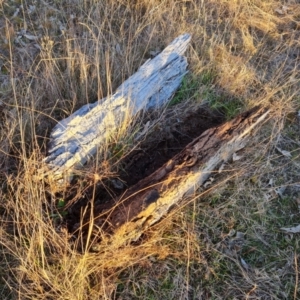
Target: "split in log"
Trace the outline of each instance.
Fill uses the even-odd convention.
[[[189,34],[183,34],[177,38],[157,56],[151,60],[149,60],[133,75],[129,78],[118,88],[114,94],[95,103],[85,105],[67,118],[61,121],[56,125],[51,134],[51,139],[48,152],[49,154],[44,161],[50,169],[47,175],[54,178],[55,180],[70,181],[72,174],[76,168],[80,168],[91,158],[96,154],[97,150],[101,151],[101,148],[116,130],[127,121],[131,121],[139,112],[152,108],[158,108],[166,105],[180,85],[183,77],[187,72],[187,60],[183,55],[186,50],[191,38]]]
[[[93,213],[93,218],[84,220],[83,223],[87,227],[83,227],[83,231],[93,228],[94,234],[104,241],[108,242],[118,247],[127,242],[136,240],[140,237],[144,230],[158,221],[163,217],[176,205],[181,204],[181,200],[193,195],[200,187],[204,185],[206,180],[211,176],[212,172],[218,170],[223,163],[228,162],[237,151],[244,148],[250,137],[253,130],[263,121],[267,120],[269,113],[269,108],[256,107],[238,116],[232,120],[221,125],[207,130],[187,146],[178,154],[151,175],[141,180],[135,185],[127,190],[122,197],[115,199],[110,205],[97,206]],[[93,246],[92,249],[96,250],[98,246]]]

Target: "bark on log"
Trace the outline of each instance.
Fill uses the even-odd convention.
[[[49,166],[51,170],[48,175],[52,175],[56,179],[64,178],[67,182],[74,169],[80,167],[85,164],[87,160],[96,154],[98,148],[101,152],[101,147],[110,137],[120,125],[123,125],[126,120],[131,120],[138,112],[152,108],[160,107],[167,104],[179,86],[183,77],[187,72],[187,60],[183,55],[188,45],[191,38],[189,34],[183,34],[177,38],[160,54],[153,59],[148,61],[133,75],[124,82],[116,91],[114,95],[100,100],[93,104],[89,104],[85,105],[69,117],[59,122],[54,128],[51,134],[51,139],[49,147],[49,154],[44,161]]]
[[[233,154],[244,147],[249,139],[254,128],[263,121],[267,119],[269,115],[269,108],[256,107],[238,116],[235,119],[217,127],[209,129],[203,133],[172,159],[165,164],[151,175],[137,183],[136,185],[128,189],[122,197],[112,202],[109,207],[97,207],[94,212],[94,217],[92,221],[86,219],[86,224],[92,224],[95,235],[101,236],[101,241],[106,240],[113,246],[119,246],[129,241],[137,240],[145,229],[157,222],[171,210],[176,205],[180,204],[180,201],[195,193],[205,182],[212,174],[213,171],[218,170],[222,163],[227,162],[232,158]],[[97,250],[97,246],[94,245],[92,249]]]

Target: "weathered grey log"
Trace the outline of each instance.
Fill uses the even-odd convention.
[[[121,245],[125,242],[136,240],[143,232],[147,228],[158,221],[169,212],[171,208],[181,203],[180,201],[195,193],[200,187],[204,185],[207,179],[212,176],[212,172],[218,170],[223,163],[229,161],[238,150],[244,148],[249,139],[254,128],[263,121],[267,119],[269,115],[269,109],[265,108],[256,107],[251,110],[240,115],[231,121],[217,127],[213,128],[207,130],[187,146],[182,151],[151,175],[129,188],[121,198],[117,199],[108,205],[98,206],[94,212],[94,217],[92,221],[86,219],[86,226],[93,225],[95,236],[100,236],[102,240],[110,241],[111,245],[117,246]],[[95,245],[93,249],[98,249]]]
[[[107,141],[120,125],[127,120],[131,120],[139,112],[146,109],[160,107],[168,103],[172,96],[180,85],[183,77],[186,73],[187,65],[187,60],[183,55],[186,50],[191,38],[189,34],[184,34],[177,38],[157,56],[153,59],[148,61],[133,75],[129,78],[118,88],[114,94],[95,103],[85,105],[67,118],[59,122],[54,128],[51,134],[51,141],[49,147],[49,154],[44,161],[50,166],[51,173],[56,179],[63,178],[65,179],[71,176],[73,170],[85,164],[89,158],[94,157],[98,148],[101,152],[101,146]]]

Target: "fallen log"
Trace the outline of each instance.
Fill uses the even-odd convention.
[[[187,60],[183,55],[186,50],[191,38],[189,34],[183,34],[177,38],[157,56],[140,67],[138,71],[124,82],[116,91],[112,96],[102,99],[95,103],[85,105],[67,118],[59,122],[54,128],[51,134],[48,152],[49,154],[44,161],[50,169],[47,175],[52,177],[56,180],[69,181],[72,177],[74,170],[81,167],[101,149],[111,136],[121,125],[124,126],[124,122],[130,122],[140,111],[144,111],[153,108],[158,108],[166,105],[180,85],[183,77],[187,72]]]
[[[194,194],[200,187],[204,185],[207,179],[212,176],[212,172],[218,170],[223,163],[228,162],[237,151],[244,148],[249,139],[253,130],[263,121],[267,120],[269,113],[269,108],[255,107],[249,111],[243,113],[232,120],[221,125],[207,130],[188,145],[184,149],[151,175],[143,179],[126,191],[122,197],[114,200],[108,205],[99,206],[94,209],[93,218],[87,218],[81,223],[86,225],[81,228],[87,230],[91,233],[91,226],[93,231],[94,236],[117,247],[129,241],[137,240],[146,229],[158,221],[164,216],[176,205],[180,205],[182,199]],[[99,246],[94,245],[92,249],[97,250]],[[96,242],[97,238],[92,241]]]

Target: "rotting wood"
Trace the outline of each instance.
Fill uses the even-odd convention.
[[[183,77],[187,72],[187,60],[183,55],[186,50],[191,38],[189,34],[183,34],[177,38],[157,56],[143,64],[139,70],[125,81],[116,91],[112,96],[102,99],[95,103],[85,105],[67,118],[59,122],[54,128],[51,134],[51,139],[48,151],[49,154],[44,161],[50,170],[46,175],[62,182],[68,182],[72,177],[74,170],[81,167],[91,158],[96,154],[97,150],[101,152],[101,148],[114,132],[127,121],[130,122],[140,111],[152,108],[158,108],[166,105],[180,85]]]
[[[221,125],[207,130],[187,146],[178,154],[151,175],[143,179],[126,191],[122,197],[115,199],[111,204],[96,207],[94,211],[92,221],[86,218],[83,230],[85,230],[93,228],[94,235],[99,237],[105,243],[109,242],[113,246],[120,246],[126,242],[136,240],[140,237],[144,230],[158,221],[164,216],[176,205],[180,204],[182,200],[194,194],[200,187],[204,185],[207,179],[211,176],[212,172],[218,170],[223,162],[228,162],[237,151],[244,148],[250,137],[253,130],[262,122],[267,120],[269,115],[269,108],[255,107],[249,111],[241,114],[232,120]],[[91,249],[98,250],[98,246],[95,244]]]

